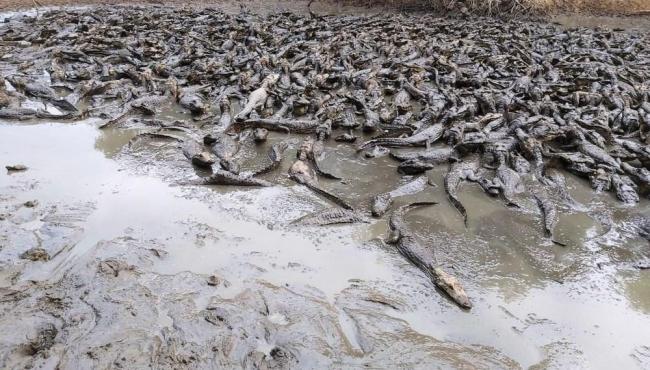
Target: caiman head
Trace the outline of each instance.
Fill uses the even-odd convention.
[[[169,77],[165,83],[166,93],[168,93],[178,102],[180,99],[181,89],[177,80],[173,77]]]
[[[273,86],[279,79],[280,78],[279,74],[275,73],[272,73],[265,77],[262,83],[262,86],[266,88]]]
[[[398,243],[401,238],[401,234],[399,230],[397,229],[390,230],[387,240],[385,241],[390,244],[394,244]]]

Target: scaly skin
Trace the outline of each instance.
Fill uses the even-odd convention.
[[[618,162],[603,149],[584,140],[578,143],[578,148],[580,152],[593,158],[598,162],[605,164],[611,167],[616,169],[620,169],[620,166]]]
[[[210,134],[204,138],[204,142],[211,147],[211,151],[221,160],[226,161],[231,161],[238,152],[240,148],[238,141],[230,135],[223,133],[219,133],[215,134]]]
[[[429,146],[430,144],[435,142],[442,137],[445,129],[443,125],[439,124],[435,124],[413,135],[406,138],[383,138],[370,140],[360,145],[357,149],[359,151],[379,145],[387,147],[400,147],[423,146]]]
[[[434,149],[430,149],[416,152],[407,152],[405,153],[401,152],[391,151],[390,156],[400,161],[415,160],[419,160],[424,162],[433,163],[443,163],[449,161],[449,159],[453,157],[454,153],[453,148],[438,148]]]
[[[218,169],[213,171],[213,174],[209,177],[204,179],[184,182],[181,182],[180,185],[216,185],[239,186],[268,187],[273,186],[270,182],[249,176],[238,175],[228,171]]]
[[[306,160],[310,161],[318,175],[327,178],[331,179],[340,180],[341,178],[337,176],[327,172],[321,169],[319,165],[319,160],[323,153],[324,149],[324,145],[323,140],[316,140],[310,137],[303,141],[297,151],[297,158],[306,161]]]
[[[99,126],[100,130],[101,129],[116,125],[123,122],[134,112],[140,110],[148,114],[154,113],[152,110],[166,102],[171,100],[171,97],[166,95],[149,95],[134,100],[126,104],[126,105],[122,112],[116,117]]]
[[[391,234],[389,242],[395,246],[400,254],[421,271],[430,278],[432,282],[459,306],[465,309],[470,309],[472,304],[464,289],[457,279],[447,273],[439,267],[435,267],[435,256],[432,246],[422,246],[406,226],[404,220],[404,214],[415,207],[433,205],[437,203],[433,202],[421,202],[400,207],[391,214],[389,221],[389,227]]]
[[[357,211],[339,208],[329,208],[306,215],[294,221],[291,223],[295,225],[314,226],[322,226],[340,224],[366,222],[365,218],[360,214]]]
[[[174,78],[169,78],[166,83],[164,93],[163,95],[147,95],[128,102],[124,107],[121,113],[116,117],[106,122],[99,126],[100,129],[112,126],[120,123],[127,119],[132,114],[137,111],[150,115],[155,114],[157,108],[167,102],[175,101],[179,94],[179,88],[178,83]]]
[[[192,162],[192,164],[198,167],[205,168],[210,168],[216,161],[215,156],[211,153],[205,150],[204,146],[194,140],[190,139],[183,142],[182,146],[182,150],[185,157]]]
[[[417,159],[412,159],[414,160],[409,160],[401,162],[398,166],[398,172],[404,174],[409,175],[413,175],[422,173],[435,168],[435,165],[432,163],[424,161]]]
[[[636,189],[636,186],[632,180],[627,176],[623,175],[613,174],[611,178],[612,186],[615,192],[618,199],[627,204],[634,204],[639,202],[639,196]]]
[[[533,198],[534,197],[542,215],[545,233],[546,237],[550,238],[554,243],[563,245],[562,244],[554,240],[553,232],[558,219],[557,218],[557,210],[555,206],[551,200],[547,197],[540,194],[533,194]]]
[[[184,108],[189,110],[193,114],[191,115],[199,116],[204,114],[208,108],[205,99],[197,93],[192,91],[184,93],[180,96],[179,104]]]
[[[235,121],[243,121],[250,115],[252,111],[261,107],[264,105],[269,94],[269,90],[270,86],[276,83],[279,79],[279,75],[275,74],[271,74],[264,79],[260,87],[252,92],[251,93],[248,98],[248,102],[242,109],[235,117]]]
[[[385,214],[392,203],[394,198],[417,193],[423,190],[426,186],[428,180],[425,176],[421,176],[405,184],[404,184],[389,192],[376,195],[372,200],[371,205],[371,209],[373,216],[380,217]]]
[[[400,114],[404,114],[408,112],[411,108],[411,97],[408,92],[404,89],[400,89],[394,98],[394,104]]]
[[[646,185],[650,185],[650,172],[646,168],[640,167],[635,167],[625,162],[621,164],[621,168],[628,174],[635,178],[641,183]]]
[[[272,171],[276,169],[280,166],[284,153],[288,147],[288,144],[285,142],[278,142],[280,143],[273,144],[268,153],[268,158],[270,159],[270,163],[261,169],[254,171],[254,176],[261,175]]]
[[[307,164],[307,163],[301,160],[296,160],[289,170],[289,174],[292,179],[298,183],[306,186],[315,192],[327,198],[345,209],[353,209],[353,207],[339,197],[319,187],[314,172]]]
[[[233,121],[231,113],[231,107],[229,99],[227,96],[224,96],[219,103],[221,115],[217,123],[216,127],[219,132],[226,132],[231,128]]]
[[[495,186],[499,187],[503,197],[510,206],[520,207],[513,199],[515,194],[522,192],[523,184],[518,173],[506,165],[505,161],[502,161],[496,171],[496,177],[494,181]]]
[[[243,129],[248,128],[264,128],[270,131],[275,131],[299,133],[316,133],[319,127],[320,122],[313,120],[303,120],[281,119],[273,119],[253,118],[245,121],[237,122],[234,125]]]
[[[37,113],[35,110],[27,108],[2,108],[0,111],[0,119],[23,120],[31,119],[35,117]]]
[[[469,161],[465,161],[455,162],[450,165],[450,168],[444,179],[444,187],[450,201],[455,208],[456,208],[463,218],[464,223],[466,226],[468,217],[467,212],[464,206],[460,201],[457,193],[461,183],[465,180],[476,180],[476,172],[479,166],[477,159]]]

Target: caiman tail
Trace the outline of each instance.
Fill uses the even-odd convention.
[[[113,118],[102,124],[97,128],[102,129],[121,123],[122,122],[123,122],[128,115],[128,112],[124,113],[120,113],[117,117]]]
[[[321,169],[319,164],[318,161],[314,160],[313,162],[315,171],[320,176],[329,179],[338,180],[342,180],[342,178]]]
[[[370,148],[381,145],[381,146],[392,147],[408,146],[408,143],[405,143],[404,139],[394,138],[379,138],[377,139],[373,139],[365,142],[361,144],[357,147],[357,152],[361,151],[365,149]]]
[[[277,165],[274,163],[272,162],[265,165],[265,166],[257,170],[253,171],[252,177],[253,175],[253,177],[262,175],[267,173],[270,172],[276,168],[277,168]]]
[[[48,102],[66,111],[71,112],[78,112],[78,109],[72,104],[64,99],[60,99],[56,98],[58,99],[49,99]]]
[[[428,206],[437,204],[437,202],[429,201],[423,202],[417,202],[408,204],[400,207],[393,211],[389,218],[389,226],[391,233],[387,242],[392,244],[393,243],[398,243],[402,235],[402,230],[405,228],[404,223],[404,217],[406,213],[415,208],[423,206]],[[415,260],[411,258],[412,253],[407,253],[407,258],[417,266],[424,269],[424,264],[420,263],[416,258]],[[403,253],[401,249],[399,250]]]
[[[399,207],[396,211],[397,214],[402,215],[406,214],[406,213],[415,208],[421,207],[424,206],[430,206],[438,204],[438,202],[432,201],[425,201],[421,202],[416,202],[412,203]]]
[[[264,180],[247,176],[242,176],[223,170],[213,170],[213,173],[210,177],[197,180],[182,181],[176,184],[179,185],[215,185],[238,186],[268,187],[273,186],[273,184]]]
[[[346,209],[351,210],[354,208],[339,197],[321,188],[314,184],[305,183],[304,185],[316,193],[330,200],[336,204]]]
[[[449,194],[448,195],[449,200],[452,204],[461,215],[463,218],[464,224],[467,228],[468,219],[467,212],[465,208],[461,202],[457,199],[455,195]]]

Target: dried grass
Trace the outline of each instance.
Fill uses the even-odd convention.
[[[430,10],[442,12],[459,11],[464,8],[473,13],[482,14],[501,14],[542,13],[569,12],[579,12],[605,14],[642,14],[650,12],[650,0],[378,0],[344,0],[343,2],[352,5],[371,6],[387,6],[405,10]]]

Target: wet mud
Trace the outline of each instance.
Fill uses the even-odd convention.
[[[448,198],[444,181],[450,169],[446,161],[419,175],[398,174],[399,162],[387,155],[369,158],[350,144],[327,139],[318,164],[322,171],[340,176],[344,181],[321,177],[318,185],[364,211],[364,222],[332,226],[297,225],[292,221],[332,206],[331,201],[292,180],[289,174],[294,159],[300,155],[306,134],[271,130],[266,141],[241,140],[235,162],[247,172],[268,166],[267,154],[274,144],[288,144],[278,168],[258,176],[274,186],[258,187],[178,185],[189,179],[208,178],[210,171],[192,164],[180,145],[214,123],[195,122],[189,111],[172,104],[158,107],[154,118],[188,130],[153,130],[148,117],[137,115],[113,127],[98,128],[121,110],[108,108],[103,116],[57,122],[48,119],[0,120],[0,169],[0,177],[0,368],[245,368],[256,369],[311,368],[534,368],[646,368],[650,362],[650,248],[644,223],[650,215],[650,206],[643,191],[638,204],[622,204],[613,192],[594,192],[588,179],[578,177],[559,167],[548,170],[565,178],[565,192],[551,190],[529,174],[521,177],[527,191],[513,196],[520,208],[507,207],[502,198],[488,197],[478,183],[462,183],[457,197],[471,214],[466,224]],[[372,218],[370,212],[373,195],[395,193],[390,209],[416,202],[436,201],[438,205],[410,210],[403,221],[417,243],[432,250],[437,264],[460,280],[473,303],[472,310],[462,310],[390,244],[388,217]],[[558,211],[552,240],[544,234],[545,222],[532,193],[546,191]],[[3,62],[0,69],[4,77],[15,72],[16,64]],[[417,190],[395,192],[416,181]],[[361,142],[373,138],[373,134],[357,133]],[[233,98],[233,116],[243,107]],[[446,149],[447,144],[433,143],[431,149]],[[348,132],[334,129],[332,137]]]

